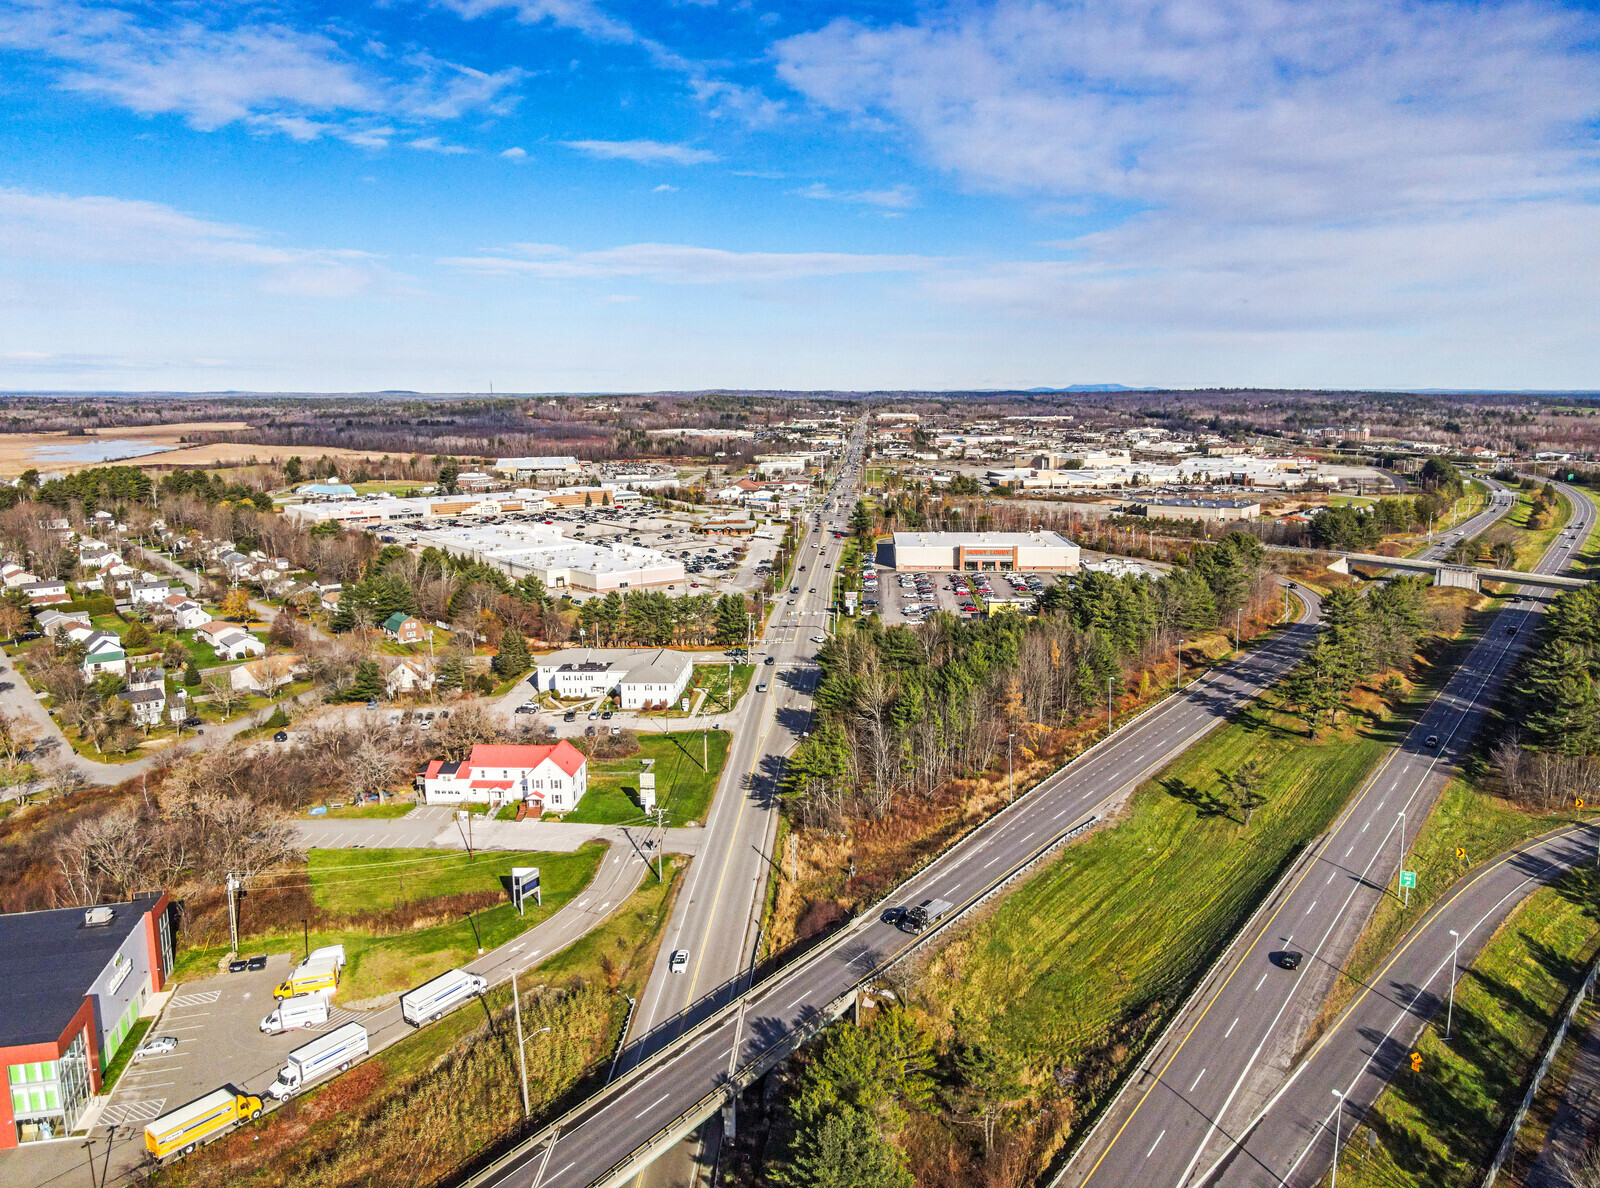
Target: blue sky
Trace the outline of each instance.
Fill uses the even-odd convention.
[[[1600,387],[1600,20],[1590,6],[1361,0],[1080,0],[1074,3],[781,5],[742,0],[386,0],[377,4],[0,1],[0,389],[641,390],[694,387],[994,387],[1105,381],[1174,385]]]

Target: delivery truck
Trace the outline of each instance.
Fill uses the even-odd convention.
[[[364,1025],[351,1021],[290,1052],[276,1079],[266,1091],[280,1102],[301,1091],[312,1081],[336,1071],[342,1072],[369,1050],[368,1035]]]
[[[224,1086],[155,1119],[145,1127],[145,1144],[148,1152],[159,1160],[174,1154],[186,1155],[203,1142],[229,1129],[241,1121],[258,1118],[263,1110],[260,1097],[239,1093],[233,1086]]]
[[[444,1012],[471,996],[484,994],[488,988],[488,979],[458,969],[447,972],[403,994],[400,999],[403,1019],[419,1028],[427,1022],[441,1017]]]
[[[336,945],[313,950],[292,972],[287,980],[278,986],[274,992],[276,997],[284,999],[298,995],[327,990],[330,994],[338,987],[346,961],[343,945]]]
[[[322,1025],[327,1022],[329,1015],[329,995],[326,990],[280,999],[275,1009],[261,1020],[260,1029],[265,1034],[279,1034],[292,1028],[303,1028]]]

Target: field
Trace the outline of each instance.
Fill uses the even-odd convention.
[[[590,844],[573,853],[481,853],[470,859],[463,853],[428,850],[310,850],[304,880],[283,890],[307,887],[319,915],[319,928],[304,932],[296,921],[255,929],[254,919],[276,920],[271,887],[246,892],[241,909],[241,951],[302,951],[305,946],[344,944],[350,961],[338,995],[341,1002],[359,1001],[409,986],[470,959],[481,944],[484,949],[498,946],[552,915],[590,884],[607,847]],[[510,904],[505,881],[512,865],[540,867],[544,905],[527,905],[521,918]],[[226,946],[211,946],[181,952],[174,977],[187,980],[213,971]]]
[[[731,710],[748,690],[755,668],[752,664],[733,665],[732,694],[730,698],[729,689],[728,665],[695,665],[691,681],[693,687],[707,689],[706,696],[700,707],[700,713],[710,713]]]
[[[991,1034],[1043,1077],[1063,1068],[1079,1067],[1082,1097],[1091,1099],[1109,1085],[1116,1068],[1184,997],[1195,978],[1228,942],[1299,848],[1325,828],[1393,742],[1387,722],[1365,733],[1350,728],[1313,741],[1270,710],[1259,707],[1207,737],[1133,795],[1123,821],[1073,847],[936,958],[922,986],[923,998],[938,1002],[938,1011],[988,1016]],[[1225,774],[1252,760],[1260,766],[1265,802],[1246,827],[1240,814],[1223,812],[1218,802]]]
[[[731,737],[727,731],[639,734],[640,752],[626,759],[590,761],[590,785],[577,809],[564,815],[565,821],[596,824],[620,824],[645,820],[638,801],[638,774],[643,770],[642,759],[654,759],[658,804],[666,810],[668,825],[681,825],[704,820],[726,759]],[[709,757],[709,771],[701,768],[703,750]]]
[[[1451,1039],[1430,1026],[1415,1049],[1424,1057],[1420,1074],[1402,1071],[1371,1109],[1359,1134],[1352,1134],[1339,1168],[1340,1183],[1353,1188],[1463,1188],[1480,1182],[1571,987],[1576,984],[1596,946],[1595,888],[1592,872],[1577,870],[1556,886],[1538,891],[1508,919],[1457,986]]]

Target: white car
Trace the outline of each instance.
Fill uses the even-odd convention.
[[[827,636],[818,634],[811,637],[810,638],[813,643],[821,644],[826,642]]]
[[[146,1041],[135,1050],[134,1059],[139,1060],[147,1056],[153,1056],[169,1054],[177,1049],[179,1040],[174,1036],[159,1036]]]
[[[684,949],[678,949],[673,952],[669,959],[669,972],[673,974],[680,974],[685,973],[690,953]]]

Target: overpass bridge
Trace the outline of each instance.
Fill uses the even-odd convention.
[[[1484,581],[1504,582],[1512,585],[1563,590],[1581,589],[1591,584],[1591,580],[1564,575],[1539,573],[1459,564],[1440,559],[1428,559],[1420,557],[1393,557],[1377,554],[1296,548],[1288,546],[1268,546],[1275,551],[1282,551],[1336,556],[1336,560],[1326,566],[1330,571],[1349,574],[1351,564],[1433,575],[1434,585],[1481,590]]]

